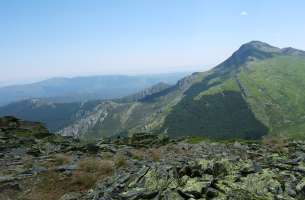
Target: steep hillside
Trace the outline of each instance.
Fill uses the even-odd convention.
[[[145,97],[135,102],[123,103],[112,103],[112,105],[95,126],[88,127],[86,132],[77,127],[81,123],[77,122],[60,132],[67,135],[76,132],[87,135],[95,134],[95,136],[144,131],[149,132],[164,132],[172,136],[191,135],[197,135],[218,138],[235,138],[256,139],[268,133],[273,134],[281,134],[293,137],[304,137],[303,128],[305,124],[305,95],[303,91],[305,83],[305,52],[291,48],[280,49],[258,41],[253,41],[242,46],[228,59],[210,71],[203,73],[196,73],[179,81],[176,85]]]
[[[264,43],[258,42],[251,42],[244,45],[227,60],[212,70],[204,80],[192,86],[189,90],[185,92],[185,97],[173,108],[171,113],[167,117],[163,126],[163,130],[167,130],[168,134],[179,135],[189,134],[210,136],[222,138],[233,137],[238,137],[254,139],[259,137],[267,133],[303,137],[305,134],[302,129],[305,124],[304,118],[305,110],[304,102],[305,98],[303,90],[305,82],[305,61],[304,52],[290,48],[289,50],[276,48]]]
[[[37,121],[41,122],[47,126],[50,131],[57,131],[67,126],[76,120],[84,115],[84,113],[90,112],[90,114],[93,110],[101,101],[92,101],[85,103],[55,103],[47,100],[39,99],[32,99],[30,100],[26,100],[15,103],[12,103],[6,106],[0,108],[0,116],[5,116],[10,115],[14,116],[31,121]]]
[[[140,100],[152,95],[153,94],[158,93],[171,87],[171,85],[161,82],[157,84],[152,86],[152,87],[147,88],[139,92],[125,97],[120,99],[120,101],[130,101],[128,102],[136,101]]]
[[[102,136],[118,135],[122,134],[124,135],[135,132],[159,132],[166,117],[171,111],[171,109],[176,103],[180,101],[183,96],[183,92],[187,90],[193,83],[202,79],[204,73],[196,73],[181,80],[174,86],[166,88],[164,90],[153,92],[144,96],[136,101],[132,101],[124,100],[103,102],[96,107],[94,112],[89,112],[81,118],[69,126],[59,131],[60,134],[68,136],[72,135],[73,136],[89,138],[94,138]]]

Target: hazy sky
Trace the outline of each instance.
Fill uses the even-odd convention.
[[[221,62],[242,44],[252,40],[261,40],[280,47],[291,46],[305,50],[305,0],[185,0],[0,0],[0,83],[14,82],[56,76],[67,76],[101,74],[129,74],[152,73],[183,71],[202,71]]]

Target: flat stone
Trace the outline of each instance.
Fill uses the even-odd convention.
[[[146,191],[146,189],[144,188],[136,188],[132,189],[128,191],[122,193],[119,195],[123,198],[129,199],[139,197],[143,195]]]
[[[71,164],[73,165],[62,165],[57,167],[56,170],[57,171],[63,172],[64,171],[72,171],[77,169],[77,165],[75,164]]]
[[[70,192],[72,193],[68,193],[62,196],[59,200],[79,200],[79,199],[81,195],[80,193],[76,192]]]
[[[218,195],[218,191],[216,189],[209,187],[207,190],[206,195],[207,197],[212,198],[219,196]]]
[[[31,173],[36,174],[46,172],[49,170],[47,168],[40,166],[34,166],[31,171]]]
[[[11,176],[0,176],[0,183],[5,183],[10,182],[16,180],[16,178]]]
[[[212,182],[203,181],[199,179],[201,178],[192,178],[188,179],[185,185],[181,191],[184,193],[190,194],[197,198],[200,198],[202,196],[203,190]]]

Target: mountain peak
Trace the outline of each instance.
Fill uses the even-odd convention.
[[[277,54],[281,53],[281,49],[260,41],[251,41],[249,42],[244,44],[236,51],[232,54],[232,56],[218,66],[217,65],[216,69],[222,71],[220,72],[225,72],[233,70],[239,68],[249,61],[266,59],[271,57]]]
[[[281,52],[285,54],[294,55],[301,56],[305,56],[305,51],[299,50],[291,47],[288,47],[281,49]]]
[[[303,56],[305,55],[305,51],[304,51],[290,47],[282,48],[283,49],[276,47],[272,46],[267,43],[259,41],[250,41],[250,42],[243,44],[238,51],[248,49],[248,50],[250,49],[263,52],[270,53],[280,53],[288,55],[294,55]]]
[[[258,50],[264,52],[273,52],[275,53],[280,52],[280,48],[275,47],[270,45],[267,43],[259,41],[251,41],[247,43],[246,43],[241,46],[239,50],[247,49]]]

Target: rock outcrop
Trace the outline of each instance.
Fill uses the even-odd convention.
[[[305,143],[300,143],[296,142],[288,144],[289,153],[285,153],[273,152],[269,149],[258,144],[234,144],[208,143],[204,142],[199,144],[193,144],[179,143],[175,145],[164,146],[162,149],[162,158],[157,162],[146,161],[136,162],[132,162],[132,166],[124,171],[120,171],[114,176],[99,184],[80,199],[86,200],[93,199],[155,199],[218,199],[229,199],[234,200],[239,199],[243,200],[250,199],[256,200],[275,199],[305,199],[305,185],[304,178],[305,172],[304,163],[305,159],[304,148]]]
[[[185,139],[181,140],[171,140],[163,135],[134,134],[127,138],[106,138],[94,143],[85,143],[71,138],[51,134],[39,123],[27,122],[11,117],[0,118],[0,199],[35,200],[73,200],[140,200],[144,199],[159,200],[213,199],[218,200],[268,200],[279,199],[284,200],[305,199],[305,142],[299,141],[281,141],[277,145],[273,139],[264,144],[253,142],[230,142],[226,143]]]

